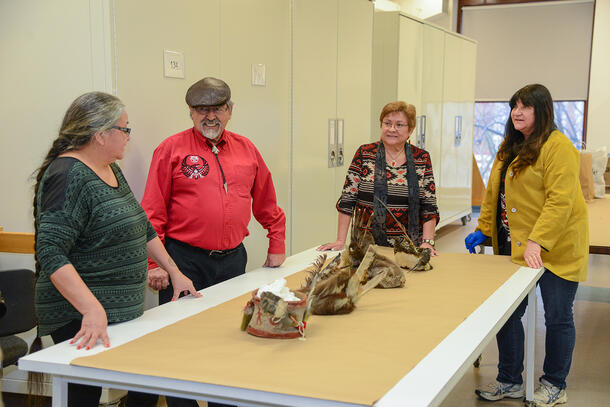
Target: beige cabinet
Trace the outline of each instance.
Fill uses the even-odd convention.
[[[471,204],[472,172],[472,149],[474,110],[475,69],[476,55],[476,44],[454,34],[445,34],[445,51],[443,101],[443,121],[441,149],[440,183],[437,190],[442,225],[446,224],[470,213]]]
[[[438,28],[423,24],[422,64],[423,66],[421,80],[423,87],[420,105],[416,105],[418,116],[418,127],[415,133],[414,143],[426,149],[430,154],[435,176],[435,181],[438,185],[440,181],[442,129],[444,99],[444,82],[443,78],[445,58],[445,32]]]
[[[337,216],[335,205],[340,193],[348,166],[358,146],[369,141],[370,119],[368,113],[370,109],[373,5],[365,0],[295,0],[293,11],[293,87],[292,192],[292,252],[295,253],[322,243],[334,240],[336,236]],[[342,147],[335,155],[343,160],[329,162],[329,145],[335,144],[335,133]]]
[[[291,154],[290,137],[291,126],[290,115],[291,66],[290,19],[290,2],[283,0],[248,1],[240,0],[222,0],[220,6],[219,56],[218,60],[220,75],[231,87],[234,104],[233,116],[228,126],[230,130],[249,138],[259,150],[271,172],[279,205],[285,212],[287,219],[290,219],[290,158]],[[248,270],[255,269],[265,263],[268,247],[267,231],[252,217],[248,227],[250,234],[244,241],[248,254]],[[252,70],[264,66],[264,84],[253,85]],[[285,249],[290,250],[288,237]],[[288,221],[287,238],[290,233]]]
[[[465,220],[471,211],[471,165],[474,100],[474,81],[476,57],[476,43],[469,39],[399,12],[376,12],[374,21],[373,82],[371,113],[372,119],[371,130],[379,133],[377,118],[381,109],[387,102],[399,100],[415,105],[417,112],[417,126],[411,138],[412,143],[427,150],[431,157],[437,189],[437,196],[441,220],[437,228],[461,218]]]
[[[373,4],[366,0],[268,0],[264,2],[249,0],[201,0],[196,6],[175,8],[165,3],[148,4],[143,9],[119,2],[116,6],[117,93],[130,106],[130,121],[137,123],[136,132],[146,137],[133,137],[131,154],[126,155],[123,167],[138,197],[142,194],[152,151],[164,138],[191,125],[184,102],[184,94],[188,86],[204,76],[218,76],[230,84],[235,107],[228,128],[251,139],[260,151],[273,175],[278,201],[287,216],[286,250],[288,255],[335,238],[337,213],[335,207],[347,167],[357,147],[369,140]],[[253,218],[249,225],[250,235],[244,241],[249,253],[248,269],[260,267],[265,260],[268,243],[265,231]],[[166,78],[159,74],[159,56],[164,49],[182,52],[185,57],[185,79]],[[341,119],[344,157],[344,166],[328,168],[329,120]],[[265,80],[263,85],[252,84],[252,70],[255,65],[265,66]],[[198,23],[204,15],[218,16],[202,26]],[[168,15],[176,18],[164,23]],[[133,0],[139,5],[144,0]]]

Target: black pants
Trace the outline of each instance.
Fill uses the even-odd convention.
[[[98,407],[102,391],[102,387],[70,383],[68,385],[68,407]],[[56,344],[64,341],[73,338],[80,329],[82,322],[81,320],[73,320],[68,324],[58,329],[50,334],[53,340]],[[152,400],[144,400],[140,403],[130,405],[133,407],[137,406],[142,407],[152,407],[156,406],[156,399]],[[129,399],[131,392],[127,393]]]
[[[189,245],[180,241],[166,237],[165,245],[166,249],[182,273],[192,281],[196,290],[200,290],[222,282],[245,273],[247,254],[245,247],[241,244],[230,253],[225,255],[209,255],[207,251]],[[152,394],[129,392],[127,400],[126,407],[133,407],[155,405],[158,396]],[[166,399],[168,407],[197,407],[198,403],[194,400],[167,396]],[[166,289],[159,291],[159,305],[169,302],[173,296],[173,288],[170,284]],[[230,407],[230,405],[208,401],[208,407]]]

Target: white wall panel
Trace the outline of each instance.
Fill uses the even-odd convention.
[[[606,146],[610,148],[610,132],[607,121],[610,109],[610,0],[597,0],[595,8],[595,18],[591,62],[591,74],[589,86],[589,101],[587,113],[587,148],[592,149],[596,149],[602,146]]]
[[[398,84],[398,68],[399,64],[398,60],[399,28],[400,21],[396,16],[397,13],[379,12],[375,12],[373,24],[373,49],[372,80],[374,84],[371,91],[372,95],[371,100],[371,141],[377,141],[380,135],[380,124],[378,119],[382,109],[387,102],[393,100],[397,100]]]
[[[109,30],[105,2],[91,2],[79,0],[59,0],[52,2],[42,0],[0,1],[0,47],[2,54],[0,68],[0,87],[2,94],[0,105],[0,165],[2,197],[2,209],[0,213],[0,225],[8,232],[33,232],[32,204],[34,179],[30,177],[40,164],[57,135],[64,114],[70,103],[80,94],[93,90],[111,91],[111,85],[107,82],[111,64],[106,52],[109,40],[104,34]],[[0,254],[0,268],[33,267],[32,256]]]
[[[328,168],[328,120],[336,117],[337,67],[337,34],[338,4],[337,0],[295,0],[293,15],[293,134],[292,217],[292,249],[295,253],[332,239],[336,234],[336,212],[333,207],[336,179],[334,168]]]
[[[220,69],[220,0],[205,0],[199,1],[179,0],[172,3],[158,0],[115,1],[117,73],[117,95],[126,104],[130,125],[133,129],[127,153],[121,164],[126,177],[137,199],[142,198],[153,151],[163,139],[193,126],[185,100],[185,92],[192,84],[206,76],[219,76]],[[163,61],[163,50],[179,51],[184,54],[185,78],[164,78]]]
[[[358,146],[369,141],[371,87],[372,25],[373,6],[367,0],[295,0],[293,14],[293,113],[292,242],[293,253],[336,239],[337,213],[335,206],[350,162]],[[345,158],[343,167],[329,168],[328,163],[329,119],[343,119],[345,142]]]
[[[425,116],[426,129],[425,130],[425,144],[424,148],[430,153],[436,184],[440,185],[441,167],[441,148],[442,126],[445,47],[445,32],[437,28],[424,24],[423,33],[423,64],[421,81],[424,85],[420,105],[416,106],[418,116]],[[410,140],[414,143],[415,132]]]
[[[462,34],[477,40],[479,44],[479,55],[477,68],[476,99],[497,101],[508,100],[516,90],[530,83],[540,83],[547,86],[556,100],[586,99],[587,91],[594,2],[590,0],[529,3],[518,5],[510,5],[463,7]]]
[[[472,164],[472,143],[475,77],[476,43],[446,32],[445,39],[443,126],[443,134],[441,144],[442,157],[441,162],[441,183],[437,186],[439,207],[442,222],[457,217],[461,217],[464,212],[469,213],[471,204]],[[460,140],[456,141],[456,133],[460,133]]]
[[[422,91],[423,87],[422,77],[423,61],[423,23],[409,18],[401,17],[399,21],[398,67],[397,100],[402,100],[419,108],[421,104]],[[387,100],[386,103],[394,101],[395,100]]]
[[[220,75],[231,87],[234,106],[232,118],[228,126],[231,130],[248,138],[253,142],[261,153],[272,174],[279,205],[290,220],[290,54],[290,2],[283,0],[267,0],[263,2],[255,0],[221,0]],[[261,267],[266,258],[268,247],[267,231],[252,217],[249,227],[250,235],[244,241],[248,254],[248,270]],[[266,75],[265,86],[252,86],[251,75],[251,64],[264,64]],[[287,229],[287,250],[289,250],[290,229]]]
[[[376,140],[379,136],[379,130],[371,135],[370,129],[373,122],[378,124],[377,115],[373,117],[367,114],[371,109],[371,87],[373,40],[373,6],[366,0],[340,0],[339,5],[338,36],[337,79],[337,101],[336,116],[344,120],[344,165],[336,168],[336,176],[334,200],[337,200],[343,187],[345,176],[353,156],[360,145],[370,142],[371,139]]]

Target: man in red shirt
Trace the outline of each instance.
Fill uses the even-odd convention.
[[[259,223],[268,230],[269,248],[264,267],[278,267],[285,261],[285,214],[278,206],[271,174],[258,150],[249,139],[224,129],[232,115],[233,105],[229,86],[223,80],[207,77],[193,84],[185,94],[194,126],[164,140],[154,152],[142,202],[143,208],[170,255],[183,273],[191,279],[197,291],[245,273],[247,254],[242,241],[249,233],[247,228],[252,212]],[[163,304],[172,298],[173,292],[170,285],[159,291],[159,303]],[[180,400],[169,397],[168,406],[197,406],[193,400]],[[161,282],[165,273],[150,261],[151,274]],[[167,283],[158,283],[158,289]]]

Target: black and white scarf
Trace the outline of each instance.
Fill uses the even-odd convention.
[[[374,177],[374,201],[372,227],[372,234],[377,245],[389,246],[386,231],[386,210],[383,204],[387,205],[387,195],[388,191],[386,169],[386,157],[384,144],[380,141],[378,147],[375,164]],[[420,204],[419,195],[419,185],[410,143],[405,143],[405,151],[407,167],[408,201],[408,217],[407,232],[412,240],[417,238],[419,225],[419,208]]]

